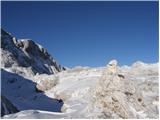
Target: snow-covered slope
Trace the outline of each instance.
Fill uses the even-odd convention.
[[[45,48],[44,48],[40,45],[29,39],[22,39],[18,40],[9,33],[8,33],[2,29],[1,30],[1,52],[2,58],[1,63],[1,67],[8,68],[9,68],[14,72],[20,74],[26,74],[26,75],[30,74],[32,75],[45,73],[48,74],[53,74],[62,71],[64,68],[59,65],[49,54]]]
[[[113,69],[108,69],[108,67],[98,68],[85,68],[68,70],[58,74],[60,81],[58,85],[48,91],[45,92],[47,96],[61,98],[65,101],[62,110],[63,112],[71,114],[72,118],[158,118],[158,105],[159,99],[158,101],[159,96],[158,89],[158,64],[145,64],[140,70],[139,67],[130,67],[130,69],[124,69],[117,66],[117,71],[112,75],[109,71],[113,72]],[[123,108],[120,108],[120,105],[126,109],[126,114],[122,113]],[[119,105],[119,109],[113,106],[113,104]],[[51,93],[55,93],[54,95]]]
[[[19,112],[17,108],[8,100],[5,96],[1,95],[1,114],[2,116],[7,114],[11,114],[14,113]]]
[[[144,63],[139,61],[130,66],[118,66],[118,62],[115,60],[109,62],[106,66],[94,68],[84,67],[77,67],[63,71],[61,67],[52,58],[43,47],[30,40],[17,40],[8,33],[2,30],[2,58],[1,75],[2,95],[6,97],[11,104],[20,112],[3,116],[3,118],[32,118],[36,119],[41,118],[132,118],[158,118],[159,114],[159,92],[158,67],[159,63],[151,64]]]
[[[7,107],[4,106],[11,106],[12,103],[18,110],[20,110],[35,109],[53,111],[60,111],[61,107],[63,103],[59,103],[56,99],[53,99],[48,97],[43,94],[39,87],[41,87],[39,83],[37,85],[38,79],[37,82],[32,79],[33,76],[40,74],[55,74],[64,70],[64,68],[59,65],[49,54],[45,48],[31,40],[28,39],[18,40],[9,33],[1,29],[1,74],[2,82],[1,80],[2,89],[1,91],[4,97],[4,98],[7,98],[10,103],[9,105],[4,105],[4,99],[2,99],[3,101],[2,107],[7,108]],[[13,107],[8,108],[8,113],[6,109],[2,109],[2,115],[6,114],[13,113],[10,109],[11,108],[12,109]],[[49,86],[54,86],[55,84],[54,82],[50,82]],[[47,89],[49,89],[47,85]],[[6,99],[5,99],[5,103],[6,103]]]
[[[62,119],[63,117],[63,119],[67,118],[65,119],[70,118],[68,117],[70,116],[65,113],[50,112],[48,111],[34,110],[24,110],[26,111],[21,111],[15,114],[6,115],[2,118],[5,119],[11,119],[9,118],[16,119]]]
[[[22,76],[19,75],[3,69],[1,69],[1,75],[2,79],[1,83],[2,87],[1,90],[3,95],[8,98],[11,102],[19,111],[21,110],[36,109],[50,111],[56,112],[60,112],[61,111],[61,107],[63,104],[63,102],[58,102],[58,100],[53,98],[50,98],[47,96],[42,92],[36,90],[36,83],[32,80],[26,77]]]
[[[50,98],[62,99],[64,103],[61,109],[62,113],[49,112],[38,110],[23,111],[12,115],[8,115],[3,118],[22,118],[21,115],[25,118],[158,118],[159,112],[158,104],[159,102],[158,97],[159,99],[158,86],[158,64],[147,64],[143,63],[144,66],[142,67],[136,65],[125,67],[115,67],[116,71],[114,74],[114,69],[106,67],[93,68],[89,68],[81,67],[70,69],[59,73],[55,75],[37,75],[33,78],[35,81],[41,78],[41,82],[47,80],[51,80],[51,81],[56,79],[58,81],[56,85],[48,90],[45,90],[44,94]]]

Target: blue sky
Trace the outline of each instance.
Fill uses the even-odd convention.
[[[158,62],[158,2],[153,1],[143,2],[98,2],[32,2],[34,1],[26,2],[2,2],[2,28],[3,28],[18,38],[29,38],[42,45],[47,48],[49,53],[61,64],[64,66],[73,67],[78,65],[85,66],[89,66],[93,67],[106,65],[107,62],[112,59],[117,59],[121,65],[125,64],[129,65],[135,61],[140,60],[149,63]]]

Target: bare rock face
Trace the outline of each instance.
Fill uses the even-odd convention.
[[[119,75],[119,71],[117,71],[117,63],[119,63],[115,60],[113,60],[107,65],[105,73],[103,73],[101,78],[99,81],[99,83],[95,89],[92,93],[93,94],[93,98],[91,103],[88,108],[89,108],[90,113],[92,114],[91,117],[96,118],[126,118],[124,119],[131,118],[142,118],[146,115],[139,114],[139,112],[144,112],[143,99],[141,93],[136,86],[135,82],[124,77],[120,77]]]

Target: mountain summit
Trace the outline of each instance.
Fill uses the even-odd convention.
[[[54,74],[63,70],[65,69],[58,63],[58,62],[54,60],[50,54],[49,54],[45,48],[40,45],[29,39],[19,39],[19,40],[13,36],[9,33],[2,29],[1,30],[1,44],[2,58],[3,58],[1,62],[2,63],[2,67],[12,67],[12,70],[15,71],[19,72],[24,72],[24,70],[22,71],[20,70],[22,69],[26,69],[27,75],[29,71],[29,73],[34,75],[35,74],[43,74],[41,73],[50,74]]]

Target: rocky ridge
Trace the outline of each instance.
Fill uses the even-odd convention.
[[[3,59],[1,61],[1,67],[9,68],[13,68],[12,69],[13,72],[17,72],[19,74],[29,74],[33,75],[38,74],[54,74],[61,71],[65,69],[65,68],[58,64],[59,63],[55,61],[47,51],[47,50],[40,45],[29,39],[19,39],[19,40],[11,35],[11,34],[1,29],[1,54]]]

